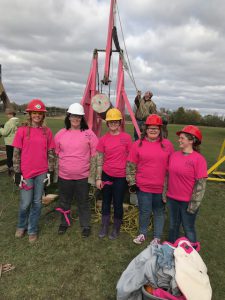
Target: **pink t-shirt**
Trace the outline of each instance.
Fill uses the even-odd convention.
[[[194,185],[196,180],[203,178],[207,178],[207,164],[205,158],[199,153],[195,151],[188,155],[184,155],[181,151],[177,151],[171,156],[169,164],[169,172],[168,189],[167,196],[177,200],[188,202],[191,200]]]
[[[90,165],[90,161],[91,157],[95,155],[98,139],[92,130],[88,129],[83,131],[77,130],[71,130],[61,129],[55,136],[56,151],[55,151],[59,158],[59,177],[68,180],[76,180],[86,178],[89,176]]]
[[[100,139],[97,147],[97,151],[103,153],[104,155],[103,171],[110,176],[115,177],[125,177],[126,175],[126,161],[130,148],[132,144],[132,140],[130,135],[124,132],[121,132],[117,135],[113,135],[108,132],[103,136]]]
[[[136,184],[142,192],[146,192],[159,194],[162,193],[164,184],[165,176],[167,171],[169,159],[174,150],[172,143],[168,139],[163,139],[162,143],[165,147],[162,147],[160,141],[150,142],[144,139],[141,146],[139,146],[140,141],[139,140],[133,143],[132,147],[127,160],[131,162],[136,164]]]
[[[48,158],[47,153],[49,149],[54,149],[54,143],[53,136],[51,130],[47,127],[29,127],[23,126],[18,128],[13,142],[13,146],[17,148],[21,149],[21,171],[24,178],[27,179],[32,178],[39,175],[48,172]]]

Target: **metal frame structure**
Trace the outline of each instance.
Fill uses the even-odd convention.
[[[97,86],[98,62],[98,51],[105,51],[105,60],[104,77],[101,82],[105,85],[109,85],[111,81],[109,77],[111,59],[112,53],[117,52],[119,53],[119,57],[117,79],[116,98],[116,102],[115,107],[119,109],[123,116],[125,122],[125,107],[126,107],[130,115],[133,124],[136,130],[139,137],[140,137],[140,130],[137,123],[129,101],[125,90],[124,83],[124,60],[123,51],[120,49],[116,32],[116,28],[114,23],[115,17],[116,0],[111,0],[108,30],[107,42],[105,50],[94,50],[91,69],[89,75],[83,97],[80,103],[84,106],[85,116],[87,121],[90,129],[91,129],[95,132],[98,137],[101,133],[102,117],[94,111],[91,106],[91,99],[99,92]],[[116,50],[112,50],[112,40],[114,40]],[[124,130],[124,122],[122,122],[122,130]]]
[[[218,177],[214,177],[208,176],[208,180],[213,181],[221,182],[225,182],[225,172],[219,171],[218,170],[219,166],[221,166],[225,161],[225,140],[224,140],[222,145],[220,151],[217,161],[208,171],[208,175],[214,175]]]

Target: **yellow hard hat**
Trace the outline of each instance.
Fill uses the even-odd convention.
[[[122,115],[120,111],[116,108],[112,108],[108,110],[106,114],[106,121],[111,121],[122,120]]]

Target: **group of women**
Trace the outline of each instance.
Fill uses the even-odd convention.
[[[48,173],[52,175],[55,165],[58,165],[59,207],[57,209],[61,214],[61,222],[58,230],[58,234],[64,234],[71,224],[70,212],[72,199],[76,197],[82,237],[89,237],[91,230],[90,220],[91,214],[88,193],[88,182],[91,161],[96,163],[95,175],[96,187],[102,191],[103,198],[102,205],[102,222],[99,234],[99,239],[108,236],[112,240],[118,237],[123,219],[123,201],[128,184],[129,191],[137,193],[139,212],[139,235],[133,239],[133,243],[140,244],[146,240],[151,215],[153,212],[154,226],[153,239],[150,243],[157,244],[161,242],[164,226],[165,203],[168,202],[170,216],[169,241],[173,243],[179,236],[179,230],[182,223],[185,235],[191,242],[196,242],[195,221],[199,206],[204,194],[207,175],[206,161],[199,151],[202,138],[201,132],[197,127],[189,125],[178,132],[180,150],[175,153],[171,141],[162,137],[162,119],[156,114],[149,115],[145,123],[145,128],[140,139],[132,143],[131,136],[120,129],[123,119],[121,112],[115,108],[108,109],[106,116],[107,133],[99,139],[88,127],[84,115],[84,108],[78,102],[70,105],[65,118],[65,128],[61,129],[53,138],[52,132],[44,123],[46,109],[44,103],[38,99],[33,99],[27,106],[28,122],[18,129],[13,143],[14,149],[14,161],[15,183],[20,186],[20,203],[18,224],[15,236],[19,238],[28,233],[29,242],[37,241],[38,225],[41,209],[41,200]],[[113,230],[109,233],[111,206],[113,202]]]

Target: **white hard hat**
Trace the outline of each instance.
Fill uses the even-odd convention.
[[[67,109],[67,113],[75,114],[80,115],[85,115],[83,106],[81,104],[77,103],[74,103],[70,105],[68,111]]]

